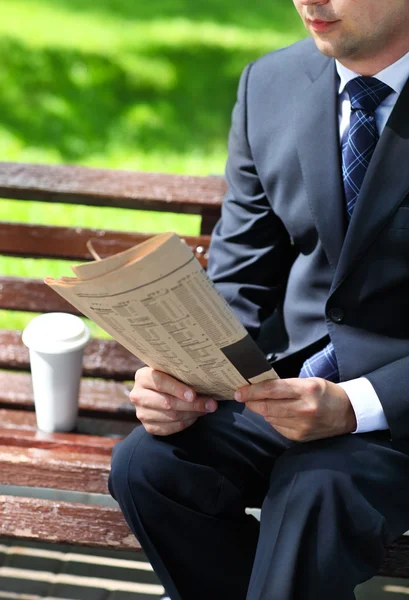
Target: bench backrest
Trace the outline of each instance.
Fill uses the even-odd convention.
[[[222,177],[197,177],[104,170],[69,166],[50,166],[12,163],[0,163],[0,197],[14,199],[128,208],[201,215],[201,235],[184,237],[202,264],[206,268],[210,233],[220,214],[221,201],[225,191],[225,183]],[[82,261],[92,259],[85,244],[91,237],[99,256],[106,256],[126,249],[151,237],[148,233],[117,231],[3,222],[0,215],[0,254],[28,258],[54,258]],[[96,418],[135,420],[135,416],[127,397],[129,389],[124,383],[133,379],[135,371],[144,364],[113,340],[94,339],[86,346],[80,402],[81,414],[85,419],[91,417],[93,427],[103,427]],[[3,416],[2,422],[11,425],[0,430],[4,443],[11,443],[16,429],[21,443],[21,432],[34,425],[20,409],[33,409],[33,402],[29,369],[29,356],[27,348],[22,344],[20,331],[0,328],[0,409],[17,411]],[[76,310],[39,279],[0,275],[0,309],[35,312],[63,311],[77,314]],[[106,429],[114,430],[111,422]],[[86,433],[94,433],[92,426]]]
[[[117,171],[67,166],[50,166],[12,163],[0,163],[0,197],[4,198],[139,209],[201,215],[201,235],[184,237],[200,261],[206,267],[210,233],[220,214],[221,201],[226,187],[224,179],[216,176],[199,177]],[[103,257],[128,248],[151,237],[147,233],[104,230],[0,222],[0,254],[12,256],[39,258],[58,258],[82,261],[92,259],[85,242],[92,237],[97,252]],[[0,309],[36,312],[65,311],[76,314],[76,310],[50,289],[41,280],[0,275]],[[97,366],[86,359],[85,374],[116,379],[129,379],[136,362],[111,342],[94,342],[96,356],[102,352],[116,352],[115,360],[102,367],[100,359]],[[20,343],[19,334],[2,331],[0,335],[0,368],[28,369],[28,355]]]
[[[99,493],[106,494],[111,450],[116,441],[135,427],[135,411],[129,400],[129,390],[135,371],[144,364],[113,340],[92,339],[85,349],[83,375],[80,392],[80,413],[75,434],[41,434],[36,430],[28,351],[21,341],[21,331],[0,329],[0,443],[1,483],[5,485],[54,488],[90,494]],[[185,238],[202,265],[206,267],[210,233],[219,215],[226,184],[222,177],[194,177],[104,170],[75,167],[0,163],[0,194],[2,198],[139,209],[201,215],[201,235]],[[118,509],[104,506],[84,505],[32,498],[0,496],[0,535],[20,536],[29,539],[51,539],[66,542],[122,548],[135,548],[138,544],[129,531]],[[38,224],[7,223],[0,214],[0,254],[28,258],[52,258],[81,261],[92,259],[85,244],[91,237],[98,255],[106,256],[126,249],[151,237],[148,233],[101,230]],[[65,311],[76,314],[75,310],[39,279],[0,275],[0,309],[35,312]],[[73,527],[72,522],[84,524]]]

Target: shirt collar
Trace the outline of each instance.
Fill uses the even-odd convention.
[[[392,88],[399,95],[409,77],[409,52],[396,62],[376,74],[375,77]],[[352,79],[360,76],[346,67],[336,60],[336,68],[340,79],[340,83],[338,92],[340,96],[344,92],[346,84]]]

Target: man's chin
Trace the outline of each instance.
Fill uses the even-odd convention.
[[[315,35],[312,35],[314,41],[319,51],[326,56],[333,58],[338,58],[340,55],[340,50],[332,43]]]

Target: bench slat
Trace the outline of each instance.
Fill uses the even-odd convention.
[[[383,576],[396,577],[409,578],[409,536],[401,536],[399,538],[386,548],[384,559],[378,574]]]
[[[68,449],[64,446],[47,449],[34,447],[14,446],[0,446],[1,480],[2,485],[11,485],[37,487],[43,487],[91,493],[108,494],[107,483],[110,468],[110,455],[93,453],[89,451],[82,453],[72,446]]]
[[[0,535],[27,540],[48,541],[122,550],[141,550],[140,545],[130,531],[121,514],[119,509],[109,507],[44,500],[29,498],[22,498],[6,496],[0,496]],[[409,568],[404,565],[409,563],[409,539],[403,536],[387,548],[385,559],[378,574],[385,576],[409,577]]]
[[[66,451],[73,451],[82,453],[89,452],[110,455],[113,447],[118,440],[106,437],[75,434],[66,435],[57,433],[48,434],[38,431],[35,429],[28,431],[20,429],[12,429],[10,422],[7,428],[0,428],[0,445],[19,447],[24,448],[36,448],[49,450],[57,448]],[[73,443],[75,438],[77,438],[77,442]]]
[[[134,379],[135,371],[145,365],[144,363],[134,356],[119,344],[111,340],[93,339],[87,345],[84,350],[83,375],[90,377],[99,377],[121,381]],[[28,350],[21,341],[21,332],[10,330],[0,330],[0,368],[7,369],[29,370],[29,354]]]
[[[66,312],[77,315],[81,314],[77,309],[70,304],[40,280],[26,278],[10,277],[0,277],[0,309],[34,312]]]
[[[56,502],[33,498],[22,498],[2,495],[0,499],[0,535],[27,540],[48,541],[122,550],[140,550],[140,545],[130,531],[119,509],[110,507],[64,502]]]
[[[27,448],[37,448],[46,450],[55,449],[55,448],[66,451],[71,451],[83,453],[89,452],[110,455],[113,447],[118,440],[96,436],[90,436],[75,434],[66,435],[57,433],[48,434],[38,431],[34,428],[29,431],[18,428],[13,429],[11,423],[7,423],[7,428],[0,427],[0,446]],[[0,410],[0,416],[3,417],[2,410]]]
[[[0,499],[0,535],[9,537],[35,541],[47,541],[121,550],[141,550],[140,545],[128,528],[119,509],[101,506],[27,498],[12,497],[3,495]],[[384,561],[379,571],[379,575],[409,578],[409,540],[407,536],[402,536],[387,548]]]
[[[34,412],[0,408],[0,445],[8,445],[49,449],[53,448],[110,455],[113,446],[117,441],[130,433],[140,423],[135,418],[131,421],[112,421],[103,419],[78,417],[75,432],[65,433],[44,433],[37,430]]]
[[[20,163],[0,162],[0,196],[6,198],[83,204],[101,206],[112,206],[125,208],[157,210],[201,214],[203,209],[212,210],[216,213],[220,210],[220,205],[226,189],[226,184],[224,178],[217,176],[204,177],[102,169],[74,166],[50,165],[39,165]]]
[[[135,410],[129,398],[130,385],[122,383],[97,379],[82,378],[80,386],[79,402],[80,414],[84,416],[130,419],[135,417]],[[20,372],[10,372],[0,371],[0,405],[14,409],[33,410],[34,406],[31,374]]]
[[[102,258],[123,251],[152,237],[152,234],[144,234],[92,229],[59,227],[0,222],[0,254],[26,257],[59,258],[82,261],[88,260],[92,258],[86,246],[87,240],[92,239],[96,251]],[[207,259],[210,236],[184,236],[185,240],[203,267],[207,267]]]

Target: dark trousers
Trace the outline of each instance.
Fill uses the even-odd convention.
[[[373,576],[381,563],[384,545],[409,528],[409,441],[390,441],[388,432],[342,436],[304,444],[291,442],[281,436],[261,417],[234,402],[222,402],[216,412],[203,417],[185,431],[168,437],[154,437],[139,426],[114,449],[111,475],[109,484],[111,493],[117,500],[130,527],[139,540],[172,600],[348,600],[354,598],[354,587]],[[245,513],[245,507],[261,507],[261,523]]]

